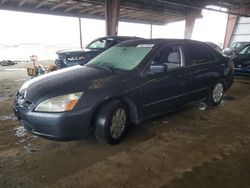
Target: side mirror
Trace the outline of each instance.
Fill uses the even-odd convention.
[[[235,55],[235,51],[234,50],[230,50],[230,52],[229,50],[227,54],[230,55]]]
[[[151,73],[162,73],[166,71],[167,70],[167,66],[165,65],[150,65],[149,70]]]
[[[235,55],[236,53],[236,51],[232,51],[230,55]]]

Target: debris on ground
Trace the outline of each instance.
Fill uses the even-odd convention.
[[[15,114],[11,114],[9,115],[0,115],[0,122],[6,121],[10,121],[8,120],[13,121],[17,120],[17,118],[13,115]]]
[[[202,111],[206,110],[208,106],[207,105],[206,103],[202,102],[201,102],[198,107],[198,109]]]
[[[24,137],[27,133],[27,131],[23,128],[25,127],[20,127],[16,128],[16,131],[15,136],[20,137]]]
[[[24,146],[25,152],[28,153],[33,153],[37,151],[38,151],[38,149],[30,144],[26,145],[28,146]]]

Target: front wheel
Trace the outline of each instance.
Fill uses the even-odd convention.
[[[128,113],[126,105],[119,101],[112,101],[102,106],[96,118],[95,123],[95,136],[98,142],[103,143],[112,144],[110,145],[116,144],[121,141],[121,140],[125,134],[128,126],[129,121],[128,118]]]
[[[208,105],[217,106],[222,101],[224,94],[224,86],[222,81],[217,81],[212,88],[210,94],[208,98]]]

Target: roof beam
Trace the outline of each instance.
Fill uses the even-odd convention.
[[[91,5],[86,8],[84,8],[76,13],[79,13],[77,14],[85,13],[94,9],[98,9],[96,8],[100,5]]]
[[[68,12],[74,9],[79,8],[91,6],[91,4],[90,3],[76,2],[77,3],[73,4],[64,10],[64,12]]]
[[[122,9],[124,10],[120,10],[120,12],[119,16],[127,15],[127,14],[136,12],[136,10],[130,10]]]
[[[62,6],[66,3],[70,1],[71,0],[61,0],[60,2],[55,4],[55,5],[50,8],[50,11],[52,11]]]
[[[161,0],[156,0],[159,2],[163,4],[167,4],[172,5],[178,7],[180,7],[190,9],[195,9],[202,10],[202,9],[218,12],[230,14],[235,15],[246,17],[248,17],[250,16],[246,14],[236,13],[238,12],[233,12],[225,10],[226,11],[222,10],[218,10],[213,8],[203,7],[192,5],[185,4],[181,3],[173,2]]]
[[[64,12],[68,12],[76,8],[80,7],[81,3],[77,2],[75,4],[71,6],[64,10]]]
[[[27,1],[28,0],[21,0],[18,5],[18,7],[20,7],[24,5]]]
[[[47,3],[48,1],[49,0],[45,0],[41,1],[38,5],[37,4],[35,8],[37,9],[41,7]]]
[[[101,9],[97,9],[93,11],[89,11],[89,14],[92,15],[97,13],[104,12],[104,8],[99,8]]]
[[[1,5],[5,5],[3,4],[8,0],[2,0],[1,3]]]

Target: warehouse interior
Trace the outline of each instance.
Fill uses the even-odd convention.
[[[200,17],[202,8],[210,10],[213,8],[205,8],[206,6],[210,5],[226,8],[226,11],[213,9],[213,11],[219,11],[228,13],[228,21],[224,43],[224,48],[228,46],[234,35],[237,35],[237,33],[234,34],[235,26],[239,26],[237,22],[239,16],[247,18],[249,13],[249,2],[245,0],[237,1],[230,0],[222,1],[213,1],[209,0],[197,1],[192,1],[188,0],[182,1],[148,0],[147,1],[133,0],[126,0],[122,1],[118,0],[109,1],[97,0],[90,0],[86,1],[78,0],[65,1],[55,0],[45,0],[41,1],[35,0],[1,0],[1,10],[10,10],[27,12],[48,14],[68,16],[101,19],[106,19],[106,35],[117,35],[118,20],[132,22],[156,24],[164,24],[184,20],[186,20],[185,33],[185,38],[189,39],[191,37],[194,25],[195,19]]]

